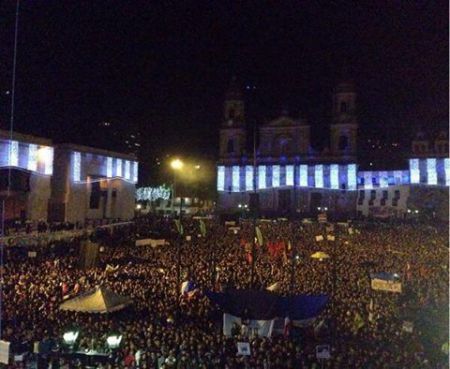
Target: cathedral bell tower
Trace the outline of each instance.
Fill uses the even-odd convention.
[[[356,112],[356,93],[354,83],[347,81],[338,84],[335,89],[333,95],[333,120],[330,128],[331,130],[331,150],[333,155],[338,156],[347,161],[356,161],[357,143],[357,130],[358,126]]]
[[[244,115],[244,104],[242,92],[238,85],[236,78],[234,76],[225,96],[223,120],[220,131],[220,155],[221,159],[235,159],[240,157],[245,149],[246,137]]]

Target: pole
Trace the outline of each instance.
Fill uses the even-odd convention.
[[[254,201],[254,206],[255,208],[253,212],[253,234],[252,251],[251,274],[251,287],[254,288],[255,270],[255,263],[256,255],[255,251],[256,235],[256,224],[257,208],[259,205],[259,199],[257,199],[256,180],[256,121],[254,121],[253,138],[253,179]]]

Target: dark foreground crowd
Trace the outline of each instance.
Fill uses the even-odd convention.
[[[79,267],[79,239],[70,243],[56,244],[38,251],[35,258],[22,248],[6,249],[2,303],[2,339],[12,343],[12,350],[18,352],[40,350],[40,354],[26,354],[24,360],[11,363],[9,368],[23,367],[36,359],[40,368],[67,368],[88,366],[84,358],[66,355],[62,335],[75,327],[80,333],[75,350],[104,352],[110,355],[104,360],[93,356],[89,364],[97,368],[207,369],[211,368],[300,369],[338,368],[359,369],[425,369],[446,368],[448,358],[442,347],[448,340],[448,233],[426,225],[390,225],[365,223],[353,225],[350,233],[347,226],[336,224],[327,232],[335,236],[334,242],[326,240],[326,225],[282,221],[259,224],[265,245],[256,247],[252,256],[251,244],[254,236],[251,222],[240,223],[239,229],[230,229],[217,221],[205,220],[206,236],[202,237],[198,220],[184,220],[183,242],[170,220],[141,220],[133,228],[122,227],[105,237],[96,239],[102,244],[97,267],[84,270]],[[223,290],[229,288],[254,288],[263,290],[277,282],[275,293],[329,294],[331,300],[324,312],[309,327],[289,330],[289,335],[281,334],[269,338],[236,336],[229,338],[222,335],[222,312],[203,295],[204,290]],[[116,293],[130,297],[134,303],[123,310],[109,314],[84,314],[58,310],[63,298],[91,290],[98,285],[106,286]],[[402,283],[402,293],[371,290],[369,272],[397,273]],[[181,252],[181,281],[189,280],[199,287],[199,293],[189,299],[181,296],[177,270],[178,246]],[[136,233],[141,238],[155,235],[166,238],[170,244],[153,248],[149,246],[133,246]],[[316,359],[315,345],[333,342],[331,358],[321,362]],[[113,351],[107,349],[106,337],[113,332],[123,334],[121,347]],[[251,356],[237,356],[236,342],[251,342]],[[267,242],[286,245],[280,252],[269,252]],[[320,260],[310,257],[317,251],[326,252],[331,258]],[[318,234],[325,235],[325,241],[315,241]],[[412,323],[412,329],[404,329],[404,322]],[[252,260],[253,255],[254,272],[252,285]]]

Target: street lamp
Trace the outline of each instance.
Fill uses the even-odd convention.
[[[172,160],[170,164],[172,168],[172,169],[177,170],[181,170],[183,168],[184,164],[181,160],[177,158],[177,159]]]

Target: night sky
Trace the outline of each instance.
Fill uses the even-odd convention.
[[[343,72],[344,64],[358,87],[360,134],[369,137],[377,135],[387,140],[408,142],[419,126],[428,129],[448,129],[448,1],[392,1],[346,2],[322,2],[327,6],[319,6],[316,1],[275,2],[251,1],[238,2],[220,1],[117,1],[21,0],[17,76],[15,128],[19,131],[77,143],[100,146],[95,127],[102,121],[114,121],[141,130],[144,142],[141,161],[149,161],[166,154],[189,154],[212,158],[217,156],[218,132],[221,121],[223,97],[232,75],[236,75],[244,87],[253,86],[246,93],[249,121],[273,118],[285,107],[293,116],[305,116],[311,125],[314,143],[320,145],[328,136],[332,88]],[[5,0],[0,5],[0,84],[1,128],[8,127],[11,80],[15,1]]]

